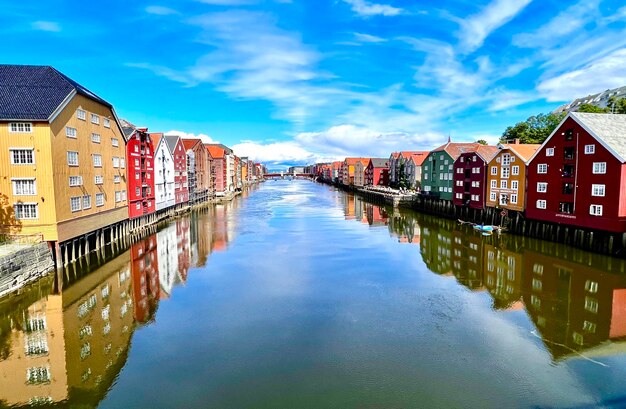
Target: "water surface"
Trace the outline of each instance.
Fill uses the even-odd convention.
[[[0,399],[8,406],[42,405],[118,408],[249,408],[576,407],[626,406],[626,277],[622,261],[540,241],[513,236],[484,237],[450,221],[405,211],[399,212],[366,203],[359,198],[309,181],[270,181],[232,202],[177,220],[129,248],[69,269],[62,277],[50,277],[0,301]]]

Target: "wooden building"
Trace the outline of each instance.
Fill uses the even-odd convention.
[[[367,166],[365,173],[365,186],[387,186],[389,183],[389,160],[384,158],[371,158]]]
[[[486,197],[486,205],[489,207],[497,207],[509,210],[521,212],[525,210],[526,200],[526,175],[527,163],[540,146],[539,144],[503,144],[499,145],[500,149],[499,153],[488,163],[487,182],[486,187],[488,190]]]
[[[363,187],[365,184],[365,174],[367,166],[370,162],[370,158],[364,158],[355,162],[354,169],[354,178],[353,185],[357,187]]]
[[[166,209],[175,205],[175,175],[174,160],[172,154],[162,133],[150,133],[155,147],[155,196],[156,210],[159,211]]]
[[[154,156],[154,145],[150,136],[147,131],[147,128],[138,128],[127,121],[122,121],[123,129],[127,139],[126,153],[127,161],[127,183],[128,187],[129,217],[131,219],[137,218],[152,213],[156,212],[155,195]]]
[[[123,131],[112,105],[50,66],[0,65],[0,161],[1,223],[0,230],[5,233],[25,235],[40,235],[45,241],[62,242],[87,234],[128,219],[126,176],[126,142]]]
[[[216,196],[224,196],[227,191],[227,168],[226,163],[225,150],[218,145],[205,144],[207,151],[213,160],[211,170],[213,181],[213,190]]]
[[[164,137],[172,155],[174,163],[174,176],[175,190],[174,188],[175,203],[177,204],[187,203],[189,200],[189,196],[187,170],[187,159],[186,150],[182,142],[182,139],[177,135],[165,135]]]
[[[357,162],[362,162],[369,161],[369,158],[345,158],[341,165],[341,169],[339,178],[339,182],[346,186],[354,185],[355,177],[355,166]]]
[[[570,112],[531,158],[528,168],[528,178],[526,216],[532,219],[581,227],[616,232],[626,232],[626,115],[598,114]]]
[[[422,187],[421,194],[426,197],[445,200],[452,201],[453,197],[453,173],[454,163],[459,156],[463,153],[470,152],[475,152],[481,145],[477,143],[455,143],[448,141],[447,143],[431,151],[422,166]]]
[[[194,165],[194,200],[199,201],[204,201],[212,196],[211,167],[212,159],[209,152],[200,139],[183,139],[183,144],[188,153],[193,151]],[[191,199],[191,181],[189,181],[190,201]]]
[[[454,183],[453,190],[454,195],[453,200],[454,205],[459,206],[466,206],[470,208],[482,210],[485,206],[485,202],[487,173],[487,165],[498,152],[498,147],[481,145],[475,151],[461,153],[454,163],[454,168],[453,179]]]

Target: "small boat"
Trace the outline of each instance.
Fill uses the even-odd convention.
[[[483,235],[487,236],[491,235],[495,232],[499,234],[500,233],[505,230],[504,229],[504,228],[500,226],[489,225],[479,224],[458,219],[459,224],[467,224],[472,226],[474,230],[480,231]]]

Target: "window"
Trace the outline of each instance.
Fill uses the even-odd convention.
[[[24,164],[35,164],[34,157],[34,149],[11,149],[10,152],[11,160],[11,164],[21,165]]]
[[[134,163],[135,161],[135,167],[139,167],[139,159],[135,159]]]
[[[518,181],[511,181],[511,189],[516,190],[518,190]]]
[[[559,205],[559,212],[561,213],[568,214],[572,214],[574,211],[574,203],[570,202],[560,202]]]
[[[573,164],[565,164],[567,165],[563,165],[562,176],[563,177],[573,177],[574,175],[574,169],[575,169]]]
[[[599,305],[597,300],[591,297],[587,296],[585,298],[585,310],[586,310],[593,313],[597,313],[598,311],[598,307]]]
[[[136,197],[140,197],[141,193],[140,192],[140,188],[138,187],[136,187],[135,191],[135,195]]]
[[[82,205],[83,209],[87,209],[91,208],[91,196],[89,195],[84,195]]]
[[[93,157],[93,166],[96,167],[102,167],[102,156],[99,154],[94,154]]]
[[[113,164],[113,168],[119,168],[119,157],[113,157],[112,160]]]
[[[72,151],[68,151],[67,154],[67,161],[69,166],[78,166],[78,152]]]
[[[127,199],[127,195],[126,190],[122,190],[121,193],[121,200],[124,201]],[[150,188],[148,188],[148,193],[151,193],[149,192]]]
[[[456,182],[456,186],[462,187],[463,185],[463,181],[459,180],[457,181]]]
[[[91,136],[91,138],[92,142],[96,143],[100,143],[101,142],[101,138],[100,134],[96,133],[92,133]]]
[[[502,155],[502,166],[509,166],[510,164],[510,154],[507,153]]]
[[[463,168],[460,167],[456,169],[456,173],[459,174],[463,174]]]
[[[574,192],[574,184],[572,183],[567,182],[562,184],[562,193],[565,194],[573,194]]]
[[[598,282],[590,280],[587,280],[585,284],[585,290],[588,292],[593,293],[597,293],[598,289]]]
[[[601,184],[592,184],[592,196],[604,197],[605,195],[605,185]]]
[[[77,129],[72,127],[66,126],[66,136],[70,138],[77,138]]]
[[[69,179],[69,183],[70,187],[81,186],[83,185],[83,181],[82,176],[70,176]]]
[[[513,204],[517,204],[518,202],[518,195],[516,194],[512,194],[510,198],[511,203]]]
[[[508,187],[508,181],[506,180],[501,180],[500,183],[500,188],[503,189],[507,189]]]
[[[598,216],[602,216],[603,210],[603,206],[601,205],[593,205],[593,203],[590,207],[590,215]]]
[[[112,138],[112,146],[114,147],[118,147],[119,145],[119,140],[116,138]]]
[[[497,188],[497,180],[491,180],[491,188]]]
[[[78,108],[80,109],[77,109],[77,118],[81,120],[86,120],[86,111],[82,109]]]
[[[554,156],[554,148],[547,148],[546,151],[546,156]]]
[[[492,166],[491,169],[491,175],[497,175],[498,173],[498,168],[496,166]]]
[[[565,140],[568,141],[572,141],[573,139],[573,130],[570,129],[570,130],[565,131]]]
[[[120,175],[114,175],[114,183],[120,183],[121,179]]]
[[[136,210],[140,210],[141,208],[140,202],[137,202],[136,205]]]
[[[537,209],[546,209],[547,205],[546,200],[537,200],[536,205]]]
[[[116,203],[121,201],[121,193],[120,191],[116,191],[115,194],[115,201]]]
[[[15,218],[19,220],[30,219],[38,219],[38,205],[34,203],[18,203],[14,205]]]
[[[594,162],[593,165],[593,174],[605,174],[606,172],[606,162]]]
[[[96,193],[96,206],[98,206],[99,207],[104,205],[104,194],[102,193]]]
[[[509,178],[510,170],[507,166],[506,168],[502,168],[501,173],[501,177],[504,178]]]
[[[573,160],[575,157],[575,148],[573,147],[566,147],[564,150],[564,160]]]
[[[27,368],[26,378],[28,384],[37,384],[50,383],[51,377],[50,370],[47,366],[45,367],[31,367]]]
[[[502,205],[507,205],[509,201],[509,199],[508,194],[500,194],[499,199],[499,204]]]
[[[100,185],[103,184],[103,176],[101,175],[97,175],[93,178],[95,179],[94,182],[96,185]]]
[[[515,176],[519,175],[519,166],[512,166],[511,170],[511,174]]]
[[[95,124],[99,124],[100,120],[100,119],[99,115],[92,113],[91,116],[91,123]]]
[[[442,165],[441,164],[439,170],[442,171],[443,171],[444,166]]]
[[[538,164],[537,167],[537,173],[542,174],[546,174],[547,172],[548,167],[547,164]]]
[[[36,195],[36,189],[35,178],[31,179],[12,179],[13,195],[18,196],[32,195]]]
[[[120,158],[120,168],[125,168],[125,158]]]
[[[71,197],[70,199],[71,211],[73,212],[81,210],[81,197]]]
[[[10,123],[9,131],[12,133],[31,133],[32,131],[32,124],[30,123],[25,123],[19,122],[17,123]]]
[[[594,154],[595,152],[595,145],[593,144],[589,144],[591,145],[585,145],[584,149],[584,153],[587,154]]]
[[[103,118],[103,123],[104,127],[109,128],[110,128],[110,119],[108,118]]]
[[[492,202],[496,200],[496,193],[490,193],[490,201],[492,201]]]

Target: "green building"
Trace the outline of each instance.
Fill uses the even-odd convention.
[[[430,152],[422,166],[422,174],[421,183],[423,196],[452,201],[453,197],[453,167],[455,161],[462,153],[476,151],[481,145],[477,143],[454,143],[449,141],[445,144]]]

